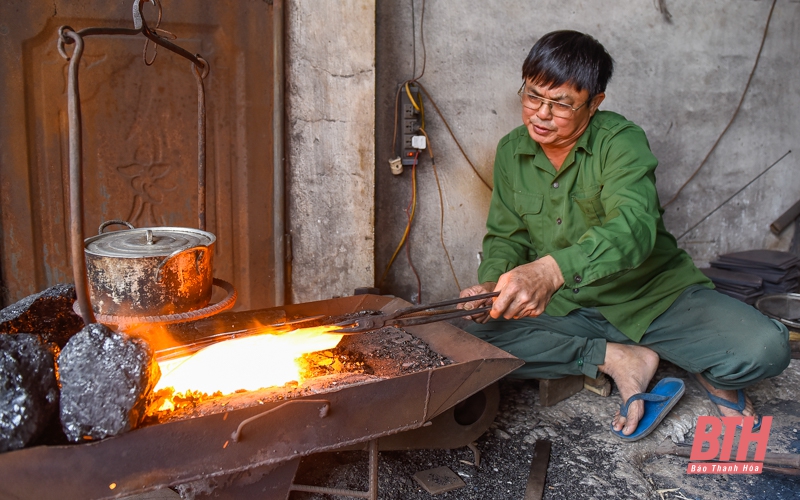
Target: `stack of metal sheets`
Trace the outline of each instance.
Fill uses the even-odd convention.
[[[717,260],[711,262],[711,268],[701,270],[714,282],[719,291],[749,304],[754,304],[757,298],[763,295],[792,292],[797,291],[800,287],[800,259],[792,254],[787,252],[761,249],[738,252],[720,255]]]

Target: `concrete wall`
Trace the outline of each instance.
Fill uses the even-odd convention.
[[[288,213],[287,228],[291,237],[291,302],[303,302],[351,294],[356,287],[372,285],[374,270],[374,229],[375,9],[374,0],[340,0],[334,1],[287,1],[286,40],[287,171]]]
[[[496,141],[521,122],[517,96],[523,59],[539,36],[554,29],[574,29],[590,33],[603,43],[617,62],[602,109],[616,110],[643,127],[660,162],[657,177],[661,201],[668,200],[701,162],[734,113],[754,63],[772,1],[764,0],[709,1],[669,0],[665,2],[673,18],[668,23],[651,0],[558,0],[473,2],[462,0],[425,0],[424,34],[427,59],[422,84],[428,89],[479,172],[490,180]],[[666,225],[677,237],[789,150],[796,150],[680,241],[701,267],[721,253],[756,248],[787,249],[794,232],[790,227],[778,238],[771,234],[767,225],[800,198],[800,137],[800,65],[796,64],[800,40],[800,2],[778,0],[758,67],[737,118],[697,177],[665,212]],[[452,277],[440,242],[439,194],[426,154],[419,169],[419,203],[411,237],[410,255],[421,279],[422,300],[427,302],[457,295],[459,289],[474,283],[490,194],[461,155],[430,102],[426,102],[426,126],[437,162],[444,201],[444,237],[459,283]],[[389,171],[394,114],[394,99],[397,85],[413,76],[412,3],[416,17],[416,75],[421,71],[423,54],[419,20],[423,0],[404,0],[377,4],[376,185],[376,273],[379,280],[405,228],[410,189],[409,171],[396,178]],[[415,299],[419,288],[403,252],[399,255],[383,286],[383,291]]]

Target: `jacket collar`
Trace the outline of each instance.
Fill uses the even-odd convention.
[[[520,139],[517,145],[514,155],[526,155],[535,156],[539,155],[544,156],[541,146],[530,137],[526,127],[523,125],[517,128],[517,133]],[[595,119],[597,114],[590,119],[589,125],[573,147],[565,161],[565,165],[572,162],[574,156],[574,152],[578,149],[582,149],[590,155],[592,155],[592,143],[590,139],[596,134],[595,123]]]

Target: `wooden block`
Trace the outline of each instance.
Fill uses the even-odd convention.
[[[552,406],[582,390],[584,386],[584,375],[575,375],[557,379],[537,379],[539,383],[539,392],[540,404],[545,407]]]
[[[605,397],[610,395],[611,391],[611,382],[603,373],[599,373],[597,378],[591,378],[585,375],[584,384],[584,388],[601,396]]]

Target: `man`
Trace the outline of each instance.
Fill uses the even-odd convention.
[[[741,390],[757,381],[780,374],[790,363],[787,327],[766,317],[752,307],[718,293],[665,228],[653,174],[657,164],[642,129],[614,112],[598,111],[613,70],[613,59],[595,38],[575,31],[558,31],[547,34],[537,41],[523,64],[523,84],[520,90],[523,124],[499,141],[494,168],[494,186],[478,275],[480,284],[461,291],[462,298],[498,290],[499,297],[465,303],[466,310],[492,304],[491,312],[472,316],[469,332],[527,361],[514,375],[526,378],[553,378],[582,374],[596,377],[599,371],[611,375],[624,401],[646,390],[662,358],[694,373],[724,416],[755,416],[754,408]],[[635,401],[612,421],[612,428],[622,439],[645,437],[635,433],[645,407],[643,401]]]

